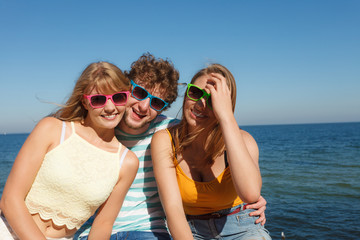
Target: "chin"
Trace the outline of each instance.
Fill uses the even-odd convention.
[[[114,121],[106,122],[104,123],[103,121],[103,124],[104,128],[109,129],[115,128],[120,122],[120,120],[115,121],[114,119]]]

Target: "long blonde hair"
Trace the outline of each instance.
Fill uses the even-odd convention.
[[[223,153],[225,149],[225,144],[223,139],[222,134],[218,121],[214,121],[213,125],[206,128],[211,129],[205,142],[204,143],[204,149],[206,154],[203,158],[208,160],[209,164],[213,163],[215,158]],[[188,128],[188,124],[184,116],[184,107],[182,116],[183,115],[181,120],[179,124],[170,129],[172,133],[175,147],[175,154],[179,154],[197,138],[205,129],[203,128],[197,130],[189,134]],[[193,84],[199,77],[213,73],[218,73],[225,77],[228,86],[230,90],[231,95],[232,107],[233,112],[234,112],[236,100],[236,85],[235,80],[231,72],[225,67],[219,64],[212,64],[207,67],[201,70],[195,74],[191,81]],[[185,92],[184,96],[183,105],[184,106],[187,97]]]
[[[86,118],[87,112],[83,105],[84,94],[88,94],[94,89],[100,91],[105,94],[121,91],[126,91],[130,90],[130,82],[119,68],[112,64],[107,62],[96,62],[88,65],[82,73],[76,83],[72,93],[65,105],[62,106],[58,111],[53,114],[53,116],[61,120],[66,121],[82,121]]]

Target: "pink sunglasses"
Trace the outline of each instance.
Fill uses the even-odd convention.
[[[109,95],[98,94],[92,95],[84,95],[86,94],[82,95],[89,100],[90,105],[94,108],[100,108],[105,106],[108,99],[111,99],[114,105],[119,106],[125,105],[128,99],[128,97],[130,93],[129,91],[125,91],[123,92],[119,92]]]

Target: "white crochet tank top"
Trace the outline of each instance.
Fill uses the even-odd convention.
[[[78,229],[88,218],[94,214],[96,210],[109,196],[118,179],[121,165],[124,157],[128,149],[125,150],[121,157],[119,156],[122,146],[119,142],[119,148],[117,153],[108,152],[97,147],[91,144],[75,133],[74,122],[71,122],[72,132],[69,138],[63,141],[65,130],[65,122],[63,125],[61,140],[60,144],[46,154],[42,164],[38,172],[34,182],[25,200],[25,202],[31,214],[39,214],[42,219],[47,220],[51,219],[53,223],[59,226],[65,225],[69,229]]]

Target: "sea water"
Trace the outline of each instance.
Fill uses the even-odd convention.
[[[273,125],[265,126],[240,126],[255,138],[259,147],[260,155],[259,162],[263,181],[262,194],[267,201],[266,217],[267,221],[265,226],[270,232],[273,239],[281,239],[281,231],[285,234],[286,239],[360,239],[360,227],[358,222],[360,215],[360,123],[336,123],[332,124]],[[0,196],[14,160],[28,134],[9,134],[0,136]]]

